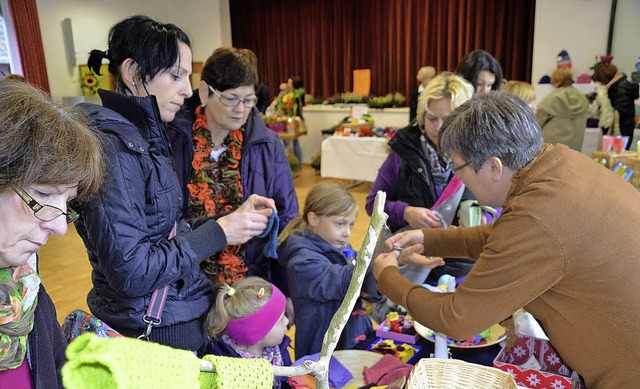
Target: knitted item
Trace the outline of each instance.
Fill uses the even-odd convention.
[[[268,258],[278,259],[277,248],[277,243],[279,231],[279,218],[277,214],[275,209],[273,209],[268,221],[268,226],[261,234],[256,237],[263,238],[267,237],[267,241],[263,249],[263,254]]]
[[[403,362],[391,355],[385,354],[377,363],[370,367],[363,367],[363,374],[366,384],[387,385],[399,379],[404,376],[408,377],[413,369],[412,365]]]
[[[68,361],[62,368],[62,375],[64,387],[68,389],[81,388],[188,388],[199,388],[200,361],[193,352],[175,349],[165,346],[132,338],[101,338],[92,333],[84,333],[68,346],[66,353]]]
[[[200,384],[200,388],[205,389],[271,389],[274,381],[273,368],[269,362],[261,358],[250,359],[226,357],[210,355],[207,355],[202,358],[212,363],[215,368],[216,373],[201,373],[199,378]],[[184,385],[180,387],[188,387]]]

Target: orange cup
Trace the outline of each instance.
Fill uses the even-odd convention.
[[[625,141],[624,139],[620,138],[614,138],[613,141],[613,149],[616,154],[620,154],[624,151]]]

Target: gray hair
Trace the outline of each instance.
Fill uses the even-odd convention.
[[[544,145],[541,130],[531,110],[525,101],[519,97],[507,92],[495,92],[475,96],[452,112],[450,116],[444,121],[439,137],[441,150],[446,154],[456,153],[478,171],[484,162],[491,157],[498,157],[504,165],[516,171],[521,169],[528,164],[541,152]]]

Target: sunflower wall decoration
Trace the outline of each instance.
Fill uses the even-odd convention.
[[[79,65],[80,75],[80,84],[83,96],[91,96],[96,94],[98,89],[112,90],[111,84],[110,74],[108,70],[108,64],[101,65],[101,75],[98,75],[91,70],[87,65]]]

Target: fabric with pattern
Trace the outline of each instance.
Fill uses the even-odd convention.
[[[203,107],[196,108],[196,118],[192,127],[193,137],[194,157],[192,161],[193,171],[190,184],[187,185],[190,195],[187,217],[194,218],[205,216],[212,217],[238,209],[242,203],[243,195],[243,189],[241,181],[240,168],[244,135],[243,129],[230,131],[221,146],[222,152],[219,156],[213,155],[212,141]],[[245,251],[245,245],[228,245],[226,249],[205,260],[201,265],[202,270],[214,284],[223,281],[231,284],[242,279],[247,271],[244,261]]]
[[[95,387],[104,389],[113,388],[199,388],[200,361],[192,351],[176,349],[166,346],[133,338],[122,337],[118,338],[102,338],[93,333],[84,333],[73,341],[66,350],[68,361],[62,368],[63,386],[68,389]]]
[[[249,359],[241,358],[236,358],[207,355],[202,358],[212,363],[215,368],[216,373],[201,373],[200,378],[200,388],[223,389],[271,389],[274,379],[272,366],[267,360],[260,358]]]
[[[38,301],[37,297],[40,284],[40,278],[29,263],[19,266],[0,269],[0,370],[15,369],[22,364],[26,354],[27,346],[27,336],[33,327],[35,310]]]

